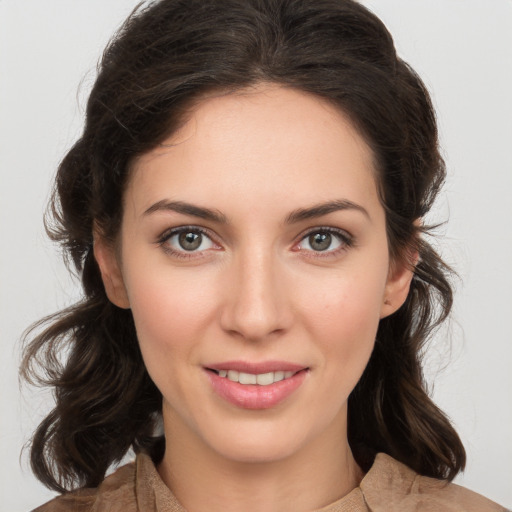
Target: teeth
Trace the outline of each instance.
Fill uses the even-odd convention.
[[[234,370],[229,370],[227,374],[227,378],[232,381],[237,382],[238,382],[239,378],[239,372]]]
[[[284,373],[284,371],[278,371],[274,372],[274,382],[276,382],[284,379],[285,378]]]
[[[272,384],[274,381],[274,375],[273,371],[268,373],[263,374],[259,374],[256,376],[256,381],[258,385],[263,385],[263,386]]]
[[[251,374],[240,372],[238,378],[238,382],[242,384],[256,384],[257,382],[257,376],[253,374]]]
[[[292,371],[282,371],[270,372],[262,374],[252,374],[243,372],[239,372],[235,370],[218,370],[218,376],[226,378],[234,382],[238,382],[245,385],[253,385],[257,384],[262,386],[266,386],[282,380],[287,379],[293,376],[296,373]]]

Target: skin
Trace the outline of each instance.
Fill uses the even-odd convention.
[[[363,475],[354,460],[347,441],[347,398],[361,376],[372,351],[379,320],[397,310],[406,299],[412,274],[405,266],[390,263],[383,208],[378,198],[371,150],[344,114],[320,98],[284,87],[262,85],[244,92],[207,98],[197,105],[182,128],[159,147],[136,160],[125,195],[123,220],[117,248],[113,248],[97,233],[94,248],[109,298],[119,307],[132,308],[144,361],[163,398],[163,414],[167,445],[164,459],[158,469],[162,478],[188,511],[281,510],[308,511],[327,505],[356,488]],[[304,384],[277,406],[263,410],[247,410],[231,404],[213,392],[205,367],[215,362],[236,360],[255,362],[274,360],[293,362],[308,368]],[[183,226],[199,227],[208,233],[198,250],[186,252],[168,231]],[[209,219],[163,207],[164,202],[184,202],[216,212],[222,219]],[[344,208],[308,218],[289,218],[295,212],[333,201],[345,201]],[[331,233],[331,245],[324,251],[314,250],[309,234],[337,229],[347,240]]]

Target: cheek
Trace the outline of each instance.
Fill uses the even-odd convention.
[[[303,318],[310,336],[314,340],[319,353],[319,359],[329,375],[328,382],[342,392],[338,396],[344,400],[355,386],[366,366],[372,352],[379,323],[382,297],[385,284],[380,272],[369,276],[368,273],[358,276],[341,276],[337,279],[330,278],[329,286],[320,291],[318,287],[309,289],[317,290],[298,299],[303,303],[307,303],[308,307]]]
[[[214,283],[200,272],[182,272],[155,266],[138,270],[136,276],[127,276],[128,293],[142,352],[148,366],[153,362],[158,363],[159,358],[164,357],[172,363],[179,360],[182,354],[193,353],[206,323],[212,314],[215,304],[212,294],[215,287]]]
[[[302,286],[302,290],[308,290],[306,294],[297,291],[298,303],[303,303],[309,327],[314,332],[322,332],[331,333],[324,338],[329,339],[335,338],[343,334],[342,339],[353,336],[365,338],[371,333],[376,332],[380,316],[385,284],[385,272],[372,274],[368,273],[358,275],[347,272],[339,276],[329,275],[322,287],[321,280]]]
[[[145,269],[128,278],[128,292],[141,352],[147,370],[151,378],[167,402],[171,401],[175,406],[194,401],[190,396],[190,390],[195,389],[192,368],[200,361],[202,342],[208,321],[215,306],[211,293],[214,286],[197,273],[178,272],[155,266],[159,271]],[[186,415],[186,408],[181,412]]]

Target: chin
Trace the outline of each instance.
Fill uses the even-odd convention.
[[[256,464],[260,464],[277,462],[288,458],[299,451],[301,447],[301,443],[297,443],[285,442],[282,438],[274,440],[261,439],[243,440],[233,440],[232,438],[227,442],[220,444],[214,448],[218,454],[223,458],[237,463]]]
[[[270,463],[284,460],[307,451],[309,446],[323,437],[320,433],[323,429],[324,425],[307,425],[307,418],[295,418],[293,422],[285,421],[279,421],[274,417],[245,422],[237,421],[230,425],[222,424],[209,429],[205,434],[203,440],[210,448],[224,459],[240,463]]]

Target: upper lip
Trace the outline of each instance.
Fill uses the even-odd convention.
[[[252,374],[261,374],[279,371],[289,371],[296,372],[309,368],[306,366],[290,362],[273,360],[271,361],[254,362],[244,361],[225,361],[206,365],[205,368],[213,370],[234,370],[240,372]]]

